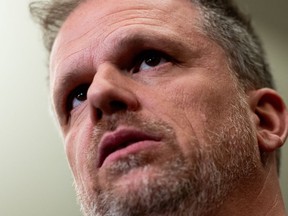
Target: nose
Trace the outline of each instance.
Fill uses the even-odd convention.
[[[134,111],[138,109],[138,101],[136,96],[133,91],[133,85],[131,85],[131,79],[117,68],[113,65],[106,63],[102,63],[104,64],[100,65],[94,77],[93,81],[88,90],[87,95],[87,100],[89,105],[91,118],[92,122],[96,123],[104,117],[112,115],[117,112]]]

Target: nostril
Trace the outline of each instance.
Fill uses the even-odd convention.
[[[94,109],[94,118],[98,121],[102,119],[103,117],[103,115],[113,115],[111,114],[127,110],[128,109],[128,105],[123,102],[115,100],[108,102],[107,106],[97,107],[99,108]]]
[[[100,110],[102,109],[96,108],[96,115],[98,120],[100,120],[102,118],[103,114],[104,113]]]
[[[126,103],[125,105],[125,103],[121,101],[114,100],[109,103],[111,111],[114,112],[120,111],[127,110],[128,107]]]

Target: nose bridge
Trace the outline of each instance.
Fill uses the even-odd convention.
[[[101,82],[112,85],[119,85],[119,82],[121,82],[123,78],[124,80],[124,75],[117,67],[112,64],[108,63],[103,63],[98,67],[97,72],[94,77],[94,79],[92,85],[95,81],[95,83]]]
[[[129,83],[129,78],[117,68],[113,65],[108,63],[104,63],[98,67],[97,73],[95,75],[93,81],[90,86],[87,94],[87,98],[91,112],[90,111],[92,121],[95,122],[99,121],[102,117],[111,115],[119,111],[136,110],[138,106],[138,102],[133,90],[133,86]]]
[[[119,90],[125,91],[125,85],[127,85],[127,79],[126,79],[124,74],[117,68],[113,65],[109,63],[102,63],[98,68],[97,72],[94,76],[93,82],[91,84],[89,88],[87,98],[93,100],[90,102],[94,103],[92,102],[99,97],[105,96],[106,97],[116,97],[116,92],[121,91]]]

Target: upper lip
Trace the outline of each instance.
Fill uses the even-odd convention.
[[[108,132],[104,134],[99,144],[98,149],[98,158],[97,167],[100,168],[103,164],[106,158],[112,153],[120,149],[122,149],[137,142],[149,140],[158,141],[160,140],[160,138],[155,136],[136,129],[125,127],[127,128],[120,128],[113,132]]]

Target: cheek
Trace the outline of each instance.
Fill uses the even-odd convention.
[[[161,118],[172,126],[175,130],[177,137],[179,143],[187,143],[182,146],[190,146],[186,144],[191,142],[191,137],[197,139],[197,142],[201,143],[205,142],[205,131],[209,130],[213,130],[218,127],[222,119],[227,118],[226,113],[227,109],[231,106],[231,102],[237,93],[237,92],[233,84],[221,80],[217,80],[213,77],[209,78],[205,75],[192,75],[189,77],[181,77],[163,85],[159,85],[158,89],[151,99],[149,105],[149,111],[153,113],[156,116]],[[224,91],[222,86],[226,86]],[[152,94],[147,91],[147,95]]]
[[[91,142],[92,124],[85,124],[85,122],[84,121],[82,126],[80,125],[71,129],[65,138],[65,149],[70,167],[73,173],[74,177],[77,182],[84,178],[87,178],[87,152],[89,151],[89,147]]]
[[[179,99],[178,104],[181,104],[183,112],[184,112],[186,117],[191,123],[194,122],[204,123],[209,121],[218,119],[225,118],[226,110],[230,108],[231,104],[234,104],[235,97],[237,97],[238,93],[234,85],[230,82],[223,80],[217,80],[212,78],[214,77],[208,78],[201,75],[199,78],[190,84],[186,84],[187,88],[186,88],[178,95]],[[182,86],[186,86],[183,83]]]

